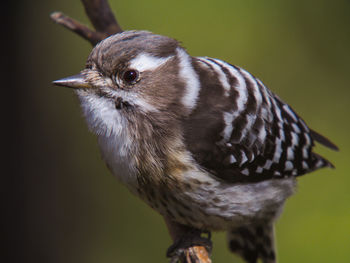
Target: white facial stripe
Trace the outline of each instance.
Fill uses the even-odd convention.
[[[200,83],[199,78],[197,74],[193,68],[191,61],[191,57],[181,48],[177,48],[177,55],[180,61],[179,62],[179,75],[185,83],[185,91],[182,100],[183,105],[190,109],[194,108],[197,102],[200,88]]]
[[[138,70],[140,72],[151,70],[153,70],[159,67],[164,64],[170,59],[174,56],[165,57],[167,58],[156,57],[146,53],[142,53],[130,61],[130,68]]]

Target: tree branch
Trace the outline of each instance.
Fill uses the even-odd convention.
[[[53,21],[63,26],[87,40],[94,46],[107,37],[113,34],[123,32],[122,28],[120,27],[111,10],[107,0],[82,0],[86,13],[95,29],[95,31],[77,21],[67,16],[60,12],[53,12],[50,16]],[[193,245],[184,250],[181,260],[184,263],[212,263],[208,252],[204,246]]]
[[[189,248],[188,248],[185,253],[185,262],[183,263],[212,263],[212,262],[206,249],[202,246],[193,246]]]
[[[86,13],[97,32],[102,32],[108,35],[108,36],[114,34],[118,33],[123,32],[122,28],[119,25],[113,14],[107,1],[105,0],[82,0]]]
[[[50,15],[51,19],[58,24],[62,25],[71,31],[77,34],[90,42],[94,46],[99,42],[111,35],[118,33],[123,32],[122,28],[119,25],[113,14],[107,1],[105,0],[82,0],[86,13],[95,29],[95,31],[91,30],[86,26],[75,20],[67,16],[60,12],[55,12]]]
[[[92,30],[86,26],[75,20],[67,16],[60,12],[55,12],[50,15],[50,16],[52,20],[68,29],[82,37],[90,42],[93,46],[108,36],[108,35],[98,32]]]

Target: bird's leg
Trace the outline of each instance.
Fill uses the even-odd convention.
[[[211,261],[209,257],[212,249],[211,234],[209,231],[204,231],[193,228],[176,223],[168,219],[165,219],[170,235],[174,242],[167,250],[167,257],[169,257],[171,263],[175,263],[179,261],[189,263],[210,263]],[[207,234],[207,237],[203,237],[202,234]]]

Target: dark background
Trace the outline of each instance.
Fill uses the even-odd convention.
[[[2,87],[3,154],[4,170],[1,190],[4,194],[3,225],[5,232],[7,262],[69,263],[74,262],[165,262],[165,251],[171,242],[161,217],[132,195],[112,177],[101,160],[95,138],[86,128],[77,100],[71,90],[52,86],[50,81],[77,73],[81,70],[92,47],[87,42],[50,21],[49,13],[59,10],[83,22],[88,23],[80,1],[58,0],[17,1],[10,6],[2,3],[3,52],[1,69],[2,73]],[[350,262],[350,142],[349,138],[350,118],[350,91],[349,87],[350,65],[350,2],[345,0],[294,1],[262,0],[171,1],[111,0],[110,3],[123,29],[144,29],[173,37],[181,41],[192,55],[220,58],[249,70],[296,110],[312,128],[331,138],[342,150],[337,153],[318,146],[315,150],[330,159],[337,166],[336,170],[325,169],[300,178],[297,194],[289,200],[277,225],[278,256],[281,262]],[[227,251],[224,233],[214,234],[214,262],[241,262]]]

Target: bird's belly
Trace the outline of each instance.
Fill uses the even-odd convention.
[[[179,158],[180,162],[185,165],[178,165],[176,169],[168,170],[169,173],[159,177],[155,177],[150,174],[138,174],[134,161],[128,154],[129,145],[127,140],[114,137],[115,142],[111,143],[111,139],[99,136],[99,143],[103,157],[114,175],[135,194],[164,216],[179,223],[201,229],[216,230],[226,229],[235,225],[257,221],[274,219],[279,213],[286,199],[292,194],[295,187],[295,178],[273,179],[254,183],[234,184],[223,181],[203,171],[191,162],[184,163],[191,158]],[[139,175],[143,180],[138,180]]]
[[[211,180],[203,182],[197,179],[191,184],[187,182],[183,185],[170,190],[158,192],[154,190],[150,197],[146,196],[146,202],[163,215],[172,220],[179,223],[201,229],[214,230],[224,230],[236,225],[248,224],[254,222],[275,219],[279,214],[286,199],[293,194],[295,186],[295,178],[289,178],[287,179],[274,179],[261,182],[246,184],[230,184],[215,180]]]

